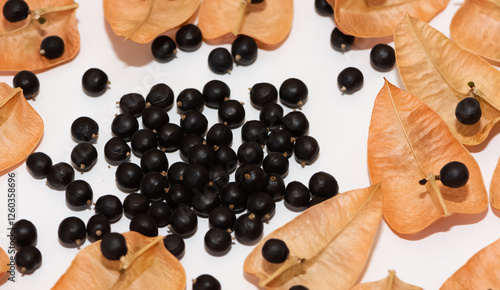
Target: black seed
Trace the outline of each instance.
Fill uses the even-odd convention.
[[[135,117],[139,117],[142,113],[145,108],[146,105],[145,100],[143,96],[137,93],[130,93],[123,95],[120,99],[119,104],[120,108],[123,113],[128,113],[134,116]]]
[[[73,149],[71,153],[71,157],[72,163],[76,170],[83,172],[87,172],[96,164],[98,155],[97,150],[92,144],[88,143],[81,143],[76,145]]]
[[[97,140],[99,128],[98,124],[92,119],[88,117],[79,117],[72,123],[71,128],[71,134],[75,142],[88,142],[93,143]]]
[[[307,118],[302,112],[298,111],[292,111],[283,117],[282,122],[282,128],[292,134],[292,136],[297,137],[303,136],[307,134],[309,130],[309,122]]]
[[[468,97],[461,100],[457,105],[455,112],[456,117],[459,122],[465,125],[473,125],[477,123],[481,119],[482,113],[479,101],[476,98]]]
[[[195,164],[200,164],[208,168],[214,163],[215,159],[215,154],[213,148],[205,144],[196,144],[189,150],[187,158],[188,158],[188,162],[190,165]]]
[[[200,192],[195,195],[192,202],[193,209],[198,216],[203,217],[208,217],[210,212],[215,208],[220,205],[220,198],[217,192],[207,189],[203,191],[205,192]]]
[[[171,185],[178,184],[182,184],[182,176],[185,169],[189,166],[187,163],[181,162],[177,162],[173,164],[172,164],[168,170],[167,175],[169,182]]]
[[[148,211],[149,207],[149,200],[144,194],[134,193],[130,193],[130,194],[126,196],[123,202],[123,207],[124,213],[127,218],[131,219],[137,215],[140,214],[145,213]]]
[[[154,105],[144,109],[142,116],[142,122],[145,128],[155,131],[159,130],[163,125],[167,124],[170,120],[168,115],[165,111],[164,109],[159,106]]]
[[[23,94],[26,99],[34,98],[38,94],[40,86],[39,80],[35,74],[29,71],[24,70],[19,72],[14,76],[13,80],[13,84],[14,88],[20,87],[23,91]],[[20,0],[15,1],[8,1],[11,2],[16,2]]]
[[[47,175],[47,184],[52,188],[58,190],[64,190],[68,184],[72,182],[74,179],[75,172],[72,166],[64,162],[61,162],[54,165],[48,170]]]
[[[372,67],[379,71],[385,72],[390,70],[393,68],[396,61],[395,50],[390,46],[386,44],[376,44],[372,49],[370,53],[370,59]]]
[[[233,134],[231,129],[227,126],[221,123],[216,123],[209,129],[206,137],[207,143],[208,145],[212,146],[231,145],[231,144],[233,140]]]
[[[282,176],[286,175],[288,171],[289,167],[289,162],[288,158],[283,155],[283,153],[277,152],[270,152],[264,159],[262,165],[262,166],[264,170],[267,174],[274,173],[278,174]]]
[[[221,201],[221,205],[226,206],[235,213],[243,212],[246,208],[247,200],[249,195],[241,185],[240,183],[236,182],[230,182],[221,190],[220,195]]]
[[[186,188],[195,192],[196,193],[203,192],[204,187],[208,185],[210,178],[208,169],[204,165],[198,164],[192,164],[185,169],[183,173],[183,183]]]
[[[213,73],[219,74],[223,74],[230,73],[233,67],[233,60],[230,53],[229,52],[226,48],[224,48],[218,47],[220,48],[216,48],[211,51],[208,57],[208,64]]]
[[[252,121],[248,121],[242,126],[241,135],[243,142],[256,142],[259,144],[264,145],[266,141],[268,136],[268,132],[269,132],[267,127],[263,122],[255,120],[250,120]]]
[[[138,190],[140,186],[140,183],[143,177],[143,172],[141,168],[137,165],[129,162],[126,162],[121,164],[116,168],[115,177],[116,183],[119,189],[125,192],[130,192]]]
[[[166,236],[165,236],[163,240],[164,245],[167,250],[178,259],[180,259],[184,256],[185,250],[185,244],[182,238],[175,234],[170,234]]]
[[[275,129],[270,132],[266,141],[266,147],[269,152],[278,152],[284,154],[286,153],[285,157],[291,157],[293,153],[294,147],[294,142],[295,138],[293,138],[292,134],[287,131],[279,129]]]
[[[266,175],[266,183],[264,188],[263,191],[268,194],[272,197],[274,201],[278,201],[282,199],[285,193],[286,188],[283,177],[281,177],[281,175],[275,173],[271,173]]]
[[[187,207],[180,207],[174,211],[171,218],[171,222],[172,230],[181,237],[186,238],[192,236],[196,231],[198,222],[197,221],[197,217],[195,213],[191,209]]]
[[[338,76],[337,80],[339,89],[343,93],[350,94],[362,88],[364,79],[361,71],[356,68],[352,67],[348,67],[341,72]]]
[[[225,167],[221,165],[216,164],[211,166],[209,170],[210,182],[209,184],[210,188],[211,188],[217,192],[221,192],[219,191],[228,183],[230,178],[228,172],[225,168]]]
[[[163,151],[172,152],[178,150],[181,143],[181,141],[184,137],[184,133],[180,127],[175,124],[169,123],[164,125],[158,130],[157,134],[158,142]]]
[[[208,124],[208,120],[201,112],[193,110],[189,110],[182,115],[181,116],[180,126],[185,134],[189,134],[204,135],[207,130]]]
[[[309,189],[310,193],[314,196],[319,196],[329,198],[337,195],[339,191],[339,187],[337,182],[335,178],[331,174],[324,172],[318,172],[311,176],[309,183]]]
[[[166,173],[168,169],[168,162],[167,155],[162,151],[156,148],[152,148],[147,151],[143,154],[141,158],[140,165],[142,170],[145,174],[153,171],[162,173]]]
[[[82,220],[77,217],[68,217],[61,222],[58,228],[58,236],[60,241],[64,246],[69,247],[78,247],[84,243],[86,236],[86,228],[85,224]]]
[[[245,118],[245,110],[241,102],[234,100],[226,100],[219,106],[218,112],[219,120],[230,128],[236,128],[240,126],[243,122]]]
[[[193,88],[189,88],[180,92],[177,98],[176,103],[178,108],[181,112],[185,112],[189,110],[192,110],[203,111],[204,105],[204,98],[202,94],[199,90]]]
[[[255,214],[259,218],[264,220],[268,220],[272,218],[275,212],[276,205],[272,197],[268,194],[264,192],[255,192],[250,194],[247,201],[247,212]]]
[[[303,165],[309,165],[315,162],[319,154],[320,148],[318,143],[316,139],[310,136],[303,136],[296,139],[294,146],[294,155],[297,162]]]
[[[163,175],[161,173],[152,171],[144,175],[140,183],[140,189],[142,194],[152,201],[160,200],[164,198],[169,188],[169,183],[167,178]]]
[[[167,226],[170,222],[170,219],[172,214],[172,210],[170,206],[166,203],[162,201],[155,201],[150,204],[147,214],[153,218],[158,227],[163,227]]]
[[[129,227],[130,231],[135,231],[145,236],[151,237],[155,237],[158,236],[158,227],[155,222],[155,221],[152,217],[145,213],[140,213],[142,214],[138,214],[132,218],[131,222]]]
[[[228,231],[217,228],[212,228],[205,234],[204,241],[206,251],[210,254],[216,256],[222,256],[228,253],[231,248],[232,243],[232,239],[230,234]]]
[[[233,149],[231,147],[224,145],[220,145],[215,151],[215,164],[217,164],[221,165],[226,169],[228,173],[232,173],[236,168],[237,164],[238,161],[237,156]]]
[[[333,14],[334,13],[333,10],[332,6],[325,0],[315,0],[315,8],[317,13],[322,16],[329,16]]]
[[[172,107],[175,98],[173,90],[167,85],[163,83],[158,83],[151,88],[146,98],[146,103],[151,106],[156,106],[160,107],[164,110],[168,110]]]
[[[41,266],[42,260],[42,256],[40,252],[35,246],[28,245],[21,248],[16,252],[14,260],[19,272],[22,274],[31,274]],[[11,0],[10,2],[17,2]]]
[[[46,177],[48,172],[52,166],[52,161],[50,157],[46,154],[42,152],[36,152],[29,155],[26,161],[26,165],[28,170],[33,177],[39,179],[45,178]]]
[[[231,48],[231,53],[234,60],[236,64],[246,66],[254,63],[257,58],[258,48],[257,44],[254,39],[248,36],[244,35],[239,35],[233,42]]]
[[[173,184],[175,185],[171,185],[168,191],[165,199],[169,206],[175,209],[182,206],[191,206],[191,204],[193,200],[195,194],[191,191],[187,189],[184,185],[180,184]]]
[[[336,27],[332,32],[331,35],[330,40],[332,48],[337,51],[344,52],[348,51],[350,50],[355,39],[355,37],[350,35],[347,35],[342,32]]]
[[[278,104],[273,102],[265,104],[260,112],[259,119],[270,129],[278,129],[280,128],[284,112],[283,108]]]
[[[58,36],[48,36],[42,40],[40,47],[40,53],[45,57],[48,59],[55,59],[60,57],[64,53],[65,45],[63,39]]]
[[[266,181],[266,175],[263,169],[256,165],[251,165],[242,171],[241,182],[242,187],[248,192],[251,193],[255,192],[260,191],[264,188]]]
[[[284,203],[287,208],[292,211],[302,211],[306,209],[310,199],[310,193],[307,187],[300,182],[294,181],[288,184],[285,191],[284,198]]]
[[[6,20],[10,22],[18,22],[23,20],[27,18],[29,14],[29,7],[27,3],[25,1],[21,0],[18,0],[14,1],[6,1],[3,7],[3,14]]]
[[[75,180],[66,187],[65,194],[66,203],[70,209],[75,210],[83,210],[88,208],[91,206],[93,198],[93,191],[90,185],[86,181],[82,180]]]
[[[105,195],[98,198],[95,204],[95,212],[98,214],[102,214],[108,218],[111,223],[115,223],[121,218],[123,211],[123,206],[121,201],[115,196],[108,194],[110,195]]]
[[[102,95],[106,91],[109,81],[108,76],[101,70],[97,68],[91,68],[84,73],[82,77],[82,86],[85,93],[92,96],[97,96]]]
[[[113,137],[105,144],[104,148],[104,152],[105,158],[108,163],[112,165],[118,165],[126,161],[130,158],[131,153],[131,149],[127,143],[123,139],[119,137]]]
[[[95,214],[88,220],[87,225],[87,234],[90,241],[93,242],[100,240],[107,234],[111,232],[111,227],[109,219],[105,216],[101,214]]]
[[[256,142],[245,142],[240,145],[237,152],[238,159],[240,163],[245,164],[251,164],[260,165],[262,162],[264,154],[262,146]]]
[[[179,149],[180,149],[180,155],[183,160],[187,161],[187,156],[190,149],[195,145],[204,143],[205,141],[201,135],[193,134],[188,134],[183,137],[181,141]]]
[[[452,161],[443,166],[440,172],[440,179],[443,184],[448,187],[454,188],[458,188],[464,186],[467,182],[469,178],[469,172],[465,164],[457,161]]]
[[[287,106],[293,108],[300,108],[306,101],[308,94],[308,89],[304,82],[298,79],[294,78],[286,79],[282,84],[279,89],[279,96],[282,103]]]
[[[262,237],[263,231],[263,223],[261,219],[256,217],[253,213],[244,214],[237,218],[234,228],[235,237],[239,243],[246,245],[253,245],[257,243]]]
[[[183,51],[190,52],[197,50],[201,46],[202,40],[202,33],[200,29],[196,25],[192,24],[187,24],[178,30],[175,36],[175,41],[180,49]]]
[[[11,232],[11,237],[14,237],[16,249],[30,245],[31,246],[35,246],[37,241],[37,237],[38,237],[36,228],[32,222],[25,219],[21,219],[16,222],[12,227]]]
[[[207,274],[205,274],[200,276],[195,279],[193,279],[193,290],[219,290],[221,289],[221,285],[219,281],[212,276]]]
[[[212,228],[218,228],[224,230],[233,230],[236,219],[236,216],[234,212],[226,206],[220,206],[222,207],[217,207],[213,209],[210,213],[208,218],[209,222],[209,226]]]
[[[250,99],[252,104],[258,109],[262,109],[265,104],[277,101],[278,96],[278,92],[275,86],[269,83],[258,83],[252,86],[250,93]]]
[[[144,153],[150,149],[157,148],[158,144],[158,141],[155,133],[148,129],[140,129],[133,134],[131,139],[131,143],[132,151],[137,157],[141,157]]]
[[[130,141],[133,135],[139,128],[139,124],[136,118],[132,115],[128,113],[123,113],[116,116],[113,120],[111,126],[111,130],[114,135],[121,138],[125,141]]]
[[[217,109],[224,101],[230,97],[230,88],[224,82],[217,80],[212,80],[205,84],[203,88],[203,95],[206,106]]]
[[[264,244],[262,248],[262,256],[269,262],[279,264],[277,263],[282,263],[288,258],[289,254],[289,250],[285,242],[279,239],[268,239]]]
[[[160,35],[154,39],[151,46],[151,50],[154,57],[157,61],[162,62],[167,62],[171,60],[175,57],[177,50],[176,52],[177,47],[174,41],[168,36],[164,35]]]
[[[104,257],[109,260],[120,260],[121,257],[126,255],[128,251],[128,247],[127,246],[126,241],[123,235],[119,233],[107,233],[102,239],[100,246],[101,251]]]

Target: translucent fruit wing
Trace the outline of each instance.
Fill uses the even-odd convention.
[[[500,118],[500,98],[497,97],[500,91],[500,72],[480,57],[461,48],[441,33],[422,21],[407,15],[394,31],[394,36],[397,64],[402,78],[408,91],[419,98],[441,116],[457,139],[465,145],[477,145],[485,140],[492,127]],[[477,89],[482,92],[477,98],[481,107],[482,117],[475,125],[465,125],[459,122],[455,115],[455,108],[460,101],[469,96],[470,87],[466,84],[470,81],[474,82]]]
[[[8,85],[4,83],[0,83],[0,171],[0,176],[8,170],[25,160],[28,155],[36,148],[43,135],[44,124],[42,119],[38,114],[28,103],[22,93],[21,88],[13,89]]]
[[[259,285],[268,289],[287,289],[295,285],[302,285],[311,289],[349,289],[355,282],[365,263],[371,247],[373,239],[381,219],[382,211],[382,197],[378,184],[367,188],[350,191],[330,199],[310,208],[282,227],[276,230],[263,239],[253,250],[246,259],[244,263],[244,271],[259,278]],[[286,243],[290,251],[290,256],[296,256],[295,260],[290,258],[282,264],[271,264],[262,257],[262,246],[270,238],[281,239]],[[349,267],[345,266],[348,260]],[[300,259],[304,259],[300,264]]]
[[[190,19],[196,11],[200,4],[200,0],[103,0],[105,18],[109,23],[114,33],[118,36],[122,36],[135,42],[143,44],[151,41],[160,34],[168,30],[181,25]]]
[[[467,261],[466,264],[459,269],[449,278],[445,282],[440,289],[443,290],[468,289],[496,289],[500,283],[500,275],[498,272],[500,265],[500,239],[499,239],[478,252]]]
[[[393,34],[394,29],[404,16],[407,13],[424,21],[430,20],[447,6],[449,0],[336,0],[334,11],[336,26],[346,34],[361,37],[381,37],[388,36]]]
[[[141,252],[129,266],[124,271],[120,271],[121,265],[121,261],[111,261],[106,259],[102,254],[100,248],[100,240],[86,247],[79,252],[66,272],[61,276],[59,280],[52,289],[149,289],[185,289],[186,285],[186,279],[185,272],[178,259],[173,256],[165,247],[161,236],[157,237],[147,237],[135,232],[127,232],[123,234],[126,240],[128,248],[127,258]]]
[[[204,0],[201,5],[199,17],[199,28],[201,29],[204,39],[210,42],[225,41],[232,41],[235,37],[234,33],[246,35],[255,39],[261,47],[279,45],[287,36],[291,28],[293,16],[293,0],[267,0],[257,4],[247,4],[242,19],[239,19],[241,1],[227,0]],[[239,20],[241,20],[241,26],[238,32],[236,32]]]
[[[450,26],[450,34],[452,39],[461,46],[466,49],[493,61],[500,62],[500,45],[497,40],[497,36],[500,35],[500,1],[476,0],[465,0],[453,17]]]
[[[410,234],[419,232],[440,218],[455,213],[475,214],[484,211],[488,204],[487,194],[479,167],[475,160],[462,145],[456,140],[440,117],[416,97],[386,82],[376,98],[372,114],[368,140],[368,166],[373,185],[382,181],[381,187],[384,197],[384,216],[386,221],[397,233]],[[451,188],[443,185],[438,181],[428,182],[424,185],[418,184],[421,179],[428,178],[430,173],[438,175],[442,167],[450,161],[459,161],[465,164],[469,171],[469,180],[465,186],[458,188]]]
[[[53,67],[74,58],[79,51],[80,43],[80,36],[78,30],[76,18],[76,10],[78,6],[73,0],[25,0],[32,12],[28,18],[18,23],[11,23],[2,18],[0,22],[0,59],[0,71],[13,71],[28,70],[34,72]],[[65,47],[64,52],[60,57],[53,59],[48,59],[40,54],[40,46],[43,39],[48,36],[56,35],[63,39]],[[37,10],[46,21],[43,25],[35,19],[34,15]],[[2,8],[6,0],[0,0],[0,5]]]
[[[400,280],[396,275],[394,270],[390,270],[389,275],[385,278],[381,280],[373,282],[365,283],[356,285],[355,287],[351,288],[351,290],[423,290],[420,287],[408,284]]]

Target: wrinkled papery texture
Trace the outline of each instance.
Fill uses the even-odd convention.
[[[386,222],[397,232],[403,234],[417,233],[445,215],[444,211],[430,182],[425,185],[420,185],[419,180],[427,178],[430,173],[438,175],[442,167],[450,161],[459,161],[465,164],[469,171],[469,180],[465,186],[458,188],[445,187],[440,181],[436,182],[444,200],[445,207],[452,213],[476,214],[485,210],[488,205],[488,199],[482,176],[478,164],[461,143],[456,140],[440,117],[416,97],[394,86],[386,81],[375,101],[369,129],[368,144],[368,167],[373,185],[382,181],[381,189],[384,197],[384,207],[383,211]]]
[[[102,254],[100,248],[101,241],[97,241],[81,250],[76,256],[72,263],[65,273],[60,278],[52,289],[74,289],[74,290],[85,289],[185,289],[186,285],[186,277],[184,269],[177,258],[174,257],[165,247],[161,238],[159,242],[147,250],[133,262],[120,277],[120,261],[111,261],[106,259]],[[127,232],[123,234],[126,240],[128,248],[127,258],[128,257],[154,241],[158,237],[147,237],[135,232]]]
[[[360,284],[359,284],[350,289],[353,290],[424,290],[417,286],[411,285],[406,283],[402,281],[395,275],[395,271],[391,270],[386,278],[378,281]]]
[[[31,106],[24,97],[20,88],[14,89],[5,83],[0,83],[0,176],[13,167],[24,161],[27,157],[36,147],[43,136],[44,124],[42,119],[38,114]]]
[[[424,21],[430,20],[447,6],[449,0],[389,0],[385,1],[377,0],[335,0],[334,18],[337,27],[346,34],[359,37],[382,37],[392,35],[395,28],[404,16],[407,13]]]
[[[285,225],[266,236],[253,250],[246,259],[244,263],[244,272],[259,277],[260,283],[278,269],[281,264],[271,264],[264,259],[261,253],[263,244],[269,239],[274,238],[283,240],[287,245],[290,251],[290,255],[306,259],[304,263],[291,268],[265,287],[269,289],[287,289],[295,285],[302,285],[311,289],[348,289],[353,286],[362,270],[367,258],[382,215],[382,196],[378,184],[367,188],[350,191],[330,199],[308,209]]]
[[[500,1],[478,0],[465,0],[453,17],[450,26],[450,31],[451,39],[462,47],[466,49],[493,61],[500,62],[500,43],[497,41],[500,34]]]
[[[242,22],[239,34],[250,36],[256,40],[260,48],[265,48],[280,44],[288,35],[292,25],[293,15],[293,0],[266,0],[259,4],[247,4],[245,15]],[[233,33],[236,28],[238,20],[238,12],[240,8],[240,0],[204,0],[201,5],[198,24],[205,40],[209,42],[232,42],[236,37]]]
[[[0,277],[2,277],[2,275],[10,270],[10,268],[9,266],[10,260],[5,251],[0,247]]]
[[[484,141],[491,130],[492,126],[500,119],[500,72],[479,56],[465,50],[451,41],[447,37],[424,22],[412,17],[407,16],[398,26],[394,34],[395,47],[397,63],[401,77],[408,91],[419,98],[441,116],[457,139],[465,145],[476,145]],[[458,103],[463,99],[469,96],[469,88],[467,83],[473,80],[476,88],[482,92],[484,96],[477,96],[482,112],[482,118],[474,125],[463,125],[456,119],[455,110]]]
[[[191,18],[198,8],[200,4],[200,0],[104,0],[103,3],[105,18],[109,23],[114,33],[118,36],[122,36],[137,43],[144,44],[152,41],[155,37],[164,32],[179,26],[186,22]]]
[[[500,239],[499,239],[478,252],[473,256],[444,283],[440,289],[443,290],[471,289],[497,289],[500,284],[500,273],[498,270],[500,266]]]
[[[490,193],[490,202],[492,207],[498,210],[500,210],[500,157],[494,170],[490,184],[490,189],[489,187]]]
[[[80,37],[77,25],[76,16],[76,9],[68,9],[70,10],[53,12],[43,15],[48,21],[43,25],[30,16],[25,20],[18,23],[9,23],[4,17],[0,17],[0,71],[7,71],[14,72],[22,70],[28,70],[34,72],[53,67],[74,58],[79,51],[80,43]],[[65,46],[64,53],[59,58],[53,59],[48,59],[40,54],[40,46],[43,39],[48,36],[57,35],[63,39]],[[74,0],[25,0],[31,10],[43,8],[65,6],[75,4]],[[27,23],[27,21],[30,21],[29,25],[17,31],[11,32]],[[4,5],[7,0],[0,0],[0,8]]]

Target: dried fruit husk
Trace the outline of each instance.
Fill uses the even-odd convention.
[[[492,207],[498,210],[500,210],[500,159],[499,159],[496,166],[495,170],[494,170],[490,184],[490,202]]]
[[[186,22],[194,15],[200,4],[200,0],[109,0],[104,0],[103,3],[105,18],[109,23],[114,33],[118,36],[122,36],[137,43],[144,44],[152,41],[155,37],[164,32],[179,26]]]
[[[0,247],[0,280],[1,280],[4,274],[10,270],[10,265],[9,267],[10,261],[10,260],[5,251]]]
[[[4,174],[15,166],[24,161],[27,157],[37,146],[43,135],[44,124],[42,119],[26,100],[22,93],[22,89],[18,88],[14,89],[5,83],[0,83],[0,171],[0,175]]]
[[[416,96],[437,113],[446,123],[456,138],[465,145],[477,145],[484,141],[494,125],[500,118],[500,100],[497,96],[500,91],[500,72],[486,61],[480,57],[463,49],[426,23],[407,15],[394,32],[394,39],[397,63],[401,77],[408,91]],[[465,125],[459,122],[455,115],[456,106],[461,100],[469,96],[470,89],[467,83],[473,81],[478,93],[476,97],[480,104],[482,113],[481,119],[475,125]]]
[[[495,62],[500,62],[500,44],[497,38],[500,33],[500,2],[492,0],[465,0],[455,14],[451,21],[450,28],[451,39],[464,48]]]
[[[334,19],[338,28],[346,34],[361,37],[382,37],[392,35],[395,28],[404,16],[407,13],[424,21],[430,20],[447,6],[449,0],[374,0],[335,0]]]
[[[384,197],[384,203],[383,214],[386,221],[394,231],[403,234],[411,234],[419,232],[437,220],[453,213],[476,214],[485,210],[488,205],[488,198],[479,166],[475,160],[459,141],[455,139],[446,125],[440,117],[416,97],[386,82],[376,98],[372,114],[368,140],[368,167],[373,185],[382,181],[381,187]],[[438,174],[443,166],[452,161],[459,161],[465,164],[469,171],[469,180],[465,186],[458,188],[445,187],[440,181],[430,180],[424,185],[419,184],[420,180],[426,178],[432,179],[431,174]]]
[[[272,49],[279,45],[285,40],[288,35],[292,25],[293,15],[293,0],[267,0],[257,4],[250,4],[246,5],[245,11],[239,31],[237,31],[241,0],[209,0],[202,2],[199,15],[199,27],[202,32],[204,40],[210,43],[230,43],[240,34],[246,35],[254,38],[260,48]]]
[[[25,20],[19,23],[10,23],[2,18],[0,22],[0,71],[5,71],[14,72],[22,70],[27,70],[35,72],[56,66],[74,58],[79,51],[80,43],[80,36],[78,30],[76,19],[76,10],[78,6],[73,0],[25,0],[32,11],[39,9],[46,21],[43,25],[33,17],[33,13]],[[40,54],[40,46],[43,39],[48,36],[57,35],[63,39],[65,46],[64,53],[59,57],[55,59],[48,59]],[[7,0],[0,0],[0,8],[4,5]],[[45,14],[43,14],[48,11],[52,11]]]
[[[260,242],[247,257],[244,263],[244,271],[259,278],[259,286],[269,289],[287,289],[295,285],[302,285],[311,289],[348,289],[353,286],[362,270],[368,256],[376,232],[381,219],[382,209],[382,196],[378,184],[364,189],[353,190],[337,196],[310,208],[285,225],[271,233]],[[289,259],[281,264],[271,264],[262,257],[262,246],[270,238],[281,239],[286,243],[290,251]]]
[[[135,256],[135,260],[124,270],[121,270],[122,262],[107,260],[102,254],[100,248],[100,240],[86,247],[79,252],[68,269],[60,278],[52,289],[157,289],[185,289],[186,285],[186,279],[185,272],[178,259],[173,256],[165,247],[163,243],[163,237],[147,237],[135,232],[127,232],[123,234],[127,242],[128,252],[124,259],[129,262],[131,258]]]
[[[356,285],[355,287],[351,288],[351,290],[423,290],[420,287],[408,284],[400,280],[396,275],[394,270],[390,270],[389,275],[385,278],[381,280],[373,282],[365,283]]]
[[[449,278],[445,282],[440,288],[441,290],[472,289],[497,289],[500,284],[500,275],[498,271],[500,264],[500,239],[499,239],[481,250],[474,255],[459,269]]]

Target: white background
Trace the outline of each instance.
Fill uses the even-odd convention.
[[[101,0],[81,1],[77,13],[78,25],[81,36],[81,49],[76,58],[70,62],[39,74],[41,87],[39,97],[30,103],[42,117],[45,123],[44,137],[36,151],[46,152],[55,163],[63,161],[70,162],[70,152],[75,145],[70,136],[71,122],[81,116],[89,116],[100,124],[100,135],[96,146],[100,155],[97,165],[89,173],[76,173],[76,178],[88,181],[94,189],[94,200],[105,194],[116,194],[122,201],[126,195],[117,189],[114,182],[115,167],[109,167],[103,157],[103,146],[111,136],[110,123],[119,110],[115,103],[124,93],[139,92],[145,96],[151,86],[159,82],[167,83],[177,95],[184,88],[194,87],[201,90],[205,83],[213,79],[224,80],[232,90],[231,98],[245,102],[247,120],[258,119],[258,113],[249,103],[248,88],[258,82],[269,82],[278,87],[287,78],[294,77],[302,79],[309,87],[309,98],[303,109],[311,124],[310,132],[320,143],[321,151],[319,160],[311,166],[301,168],[292,157],[287,182],[297,180],[307,184],[310,176],[317,171],[327,171],[337,178],[341,192],[370,186],[366,158],[367,136],[373,102],[383,83],[383,78],[404,89],[396,68],[386,73],[377,72],[370,66],[369,57],[370,50],[353,50],[343,54],[331,49],[329,40],[334,23],[332,18],[319,16],[315,11],[313,1],[295,0],[295,12],[292,29],[286,42],[274,51],[259,50],[258,61],[249,67],[235,67],[230,75],[215,75],[207,67],[207,56],[215,46],[204,44],[199,50],[189,53],[180,51],[173,61],[162,65],[153,60],[149,45],[140,45],[115,36],[104,18]],[[373,249],[358,281],[364,282],[383,279],[389,269],[395,269],[402,280],[428,289],[436,289],[475,253],[500,237],[500,220],[497,212],[489,208],[486,212],[474,216],[456,215],[440,220],[419,234],[399,237],[382,222],[373,244]],[[43,180],[35,180],[27,172],[24,164],[16,168],[18,197],[18,217],[30,220],[37,226],[39,236],[37,246],[43,254],[43,266],[33,274],[22,276],[17,272],[15,283],[8,282],[2,285],[4,289],[49,289],[65,271],[79,250],[74,248],[64,248],[58,243],[57,230],[60,221],[69,216],[77,216],[86,222],[93,214],[93,209],[75,213],[65,206],[64,192],[51,190]],[[200,218],[197,234],[186,240],[186,254],[181,261],[186,271],[187,289],[191,289],[191,279],[208,272],[220,280],[223,289],[257,289],[244,276],[242,268],[243,261],[252,248],[236,243],[225,257],[212,257],[203,248],[203,237],[208,228],[208,220]],[[499,154],[500,141],[498,125],[483,144],[468,148],[481,166],[485,183],[488,188]],[[110,89],[101,97],[93,98],[84,94],[81,88],[81,76],[90,67],[98,67],[107,73],[111,82]],[[365,79],[364,88],[352,95],[342,95],[337,87],[336,80],[340,71],[349,66],[357,67],[363,72]],[[0,182],[0,247],[7,248],[6,227],[6,205],[7,177],[2,175]],[[430,22],[432,26],[449,36],[449,23],[461,0],[452,0],[444,11]],[[280,201],[275,217],[264,227],[265,235],[298,215],[288,211]],[[129,220],[124,217],[112,226],[112,231],[128,231]],[[218,119],[216,110],[205,108],[204,113],[212,124]],[[235,129],[234,149],[241,143],[240,129]],[[168,114],[174,123],[179,123],[179,115],[173,109]],[[0,80],[12,85],[12,75],[2,74]],[[168,154],[170,164],[180,160],[178,153]],[[167,235],[167,228],[161,228],[160,234]]]

